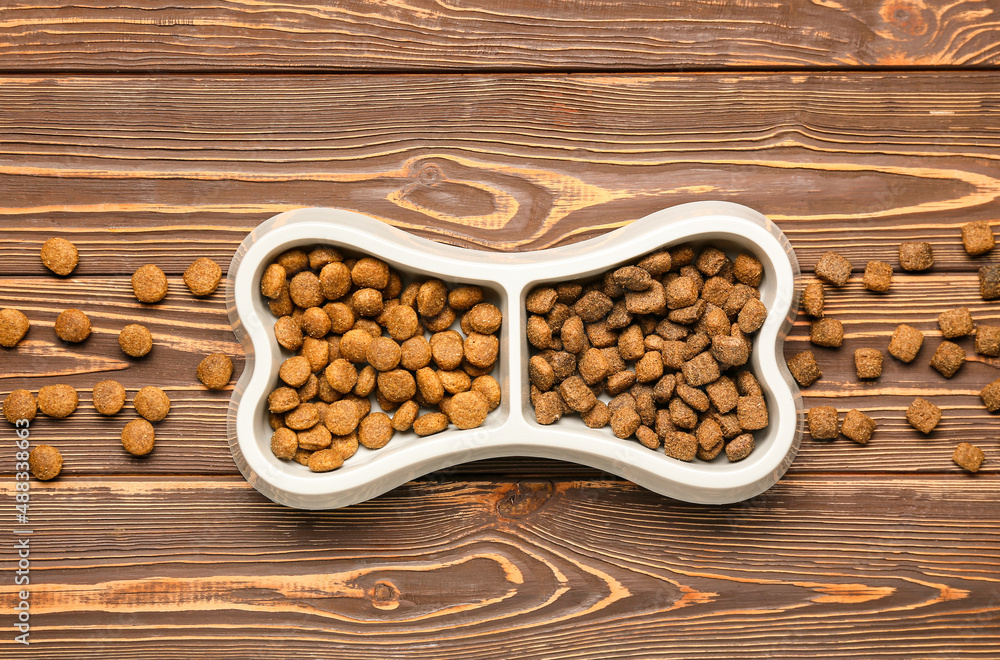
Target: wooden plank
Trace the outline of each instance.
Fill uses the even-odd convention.
[[[171,294],[159,305],[142,305],[134,301],[127,276],[59,279],[52,277],[0,278],[0,307],[22,308],[34,325],[24,342],[0,360],[0,396],[19,387],[36,391],[43,385],[65,381],[80,390],[81,408],[67,420],[37,419],[31,430],[36,441],[57,445],[66,457],[66,470],[75,474],[130,473],[236,473],[225,439],[228,392],[208,392],[196,381],[195,368],[204,355],[218,350],[234,356],[237,377],[242,371],[242,351],[227,323],[223,288],[207,300],[195,300],[176,278],[171,278]],[[951,381],[927,366],[941,338],[935,317],[945,309],[966,305],[978,323],[1000,324],[1000,305],[980,300],[974,274],[897,274],[890,294],[865,292],[857,277],[842,289],[827,288],[827,314],[844,322],[847,337],[841,350],[813,347],[808,340],[808,317],[800,316],[783,349],[787,358],[804,349],[815,352],[825,378],[803,391],[804,406],[832,405],[844,412],[855,407],[872,416],[880,425],[871,444],[863,448],[843,439],[834,443],[816,443],[807,436],[792,469],[796,472],[948,472],[956,469],[949,459],[957,441],[975,442],[986,451],[988,464],[1000,463],[1000,417],[987,413],[978,396],[979,389],[1000,376],[1000,360],[975,355],[971,336],[955,340],[967,351],[968,361]],[[169,417],[157,426],[158,442],[154,456],[138,462],[119,448],[120,428],[135,415],[130,405],[117,418],[102,417],[92,407],[90,389],[104,377],[122,381],[131,396],[144,385],[163,386],[174,403]],[[902,321],[920,329],[928,335],[919,358],[907,366],[886,355],[882,379],[874,382],[858,382],[852,357],[856,348],[871,347],[885,351],[893,328]],[[498,459],[453,467],[431,478],[451,480],[462,474],[593,477],[601,473],[568,464],[518,459]],[[76,346],[56,339],[51,327],[58,313],[72,306],[88,312],[95,330],[91,338]],[[926,438],[906,424],[904,410],[917,395],[929,398],[944,409],[945,416],[938,430]],[[117,331],[132,321],[147,325],[154,337],[154,351],[144,359],[126,358],[117,345]]]
[[[274,213],[302,206],[335,206],[358,211],[431,238],[487,250],[536,249],[589,237],[674,204],[713,198],[743,203],[770,215],[790,236],[804,265],[812,264],[825,250],[838,249],[860,266],[875,255],[895,263],[896,244],[904,240],[930,240],[941,272],[974,270],[991,257],[969,259],[959,244],[959,224],[973,220],[1000,223],[997,169],[1000,72],[961,73],[755,74],[475,76],[59,77],[14,77],[0,80],[0,188],[0,274],[43,273],[37,249],[48,236],[63,235],[78,243],[82,256],[78,275],[124,274],[151,260],[175,275],[201,255],[225,264],[246,232]]]
[[[0,43],[0,68],[11,70],[107,70],[373,71],[718,69],[723,67],[844,68],[915,66],[995,66],[1000,60],[996,26],[1000,13],[995,3],[964,0],[814,2],[795,0],[779,6],[758,0],[738,3],[684,2],[633,3],[523,0],[498,7],[484,0],[452,4],[428,2],[251,3],[222,1],[132,0],[109,5],[98,0],[84,0],[67,5],[43,6],[29,0],[10,0],[0,11],[5,38]]]
[[[26,650],[6,635],[0,641],[5,658],[52,657],[70,650],[78,658],[192,657],[229,658],[246,656],[337,658],[688,658],[695,647],[704,658],[828,657],[834,643],[839,657],[992,656],[1000,652],[1000,588],[996,579],[1000,555],[999,480],[995,474],[966,478],[787,479],[757,498],[732,506],[704,507],[665,500],[630,485],[576,482],[409,484],[372,501],[331,512],[303,512],[270,504],[237,478],[66,479],[31,487],[31,648]],[[18,587],[5,580],[0,614],[11,616]],[[10,498],[10,480],[0,490]]]

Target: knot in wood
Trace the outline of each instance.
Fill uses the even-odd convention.
[[[542,507],[550,498],[553,492],[553,486],[551,482],[546,481],[542,482],[520,482],[514,485],[508,492],[504,493],[497,505],[497,510],[500,516],[507,518],[520,518],[530,515]]]

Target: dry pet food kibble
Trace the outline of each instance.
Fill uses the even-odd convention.
[[[857,378],[862,379],[876,379],[880,377],[882,371],[883,357],[880,350],[869,348],[856,349],[854,354]]]
[[[994,248],[995,244],[995,239],[992,229],[988,223],[983,221],[968,223],[962,226],[962,239],[966,252],[971,256],[976,256],[984,254]]]
[[[55,448],[49,445],[43,444],[36,446],[30,453],[28,458],[29,468],[33,476],[38,480],[47,481],[53,479],[59,475],[63,464],[63,460],[60,452]]]
[[[18,310],[8,308],[0,310],[0,346],[11,348],[18,344],[30,328],[30,324],[26,316]]]
[[[768,312],[758,288],[766,274],[761,261],[749,254],[739,254],[732,260],[721,250],[710,245],[696,251],[687,245],[649,254],[631,264],[622,264],[584,282],[542,284],[527,293],[525,300],[527,340],[534,349],[526,364],[536,422],[553,425],[565,415],[578,415],[588,427],[598,429],[610,426],[610,433],[621,439],[633,438],[649,449],[663,447],[666,455],[679,460],[713,460],[725,450],[730,461],[741,460],[755,447],[752,432],[767,427],[768,417],[765,399],[753,375],[740,376],[736,371],[751,360],[752,336],[763,326]],[[735,381],[743,383],[742,393]]]
[[[213,353],[204,358],[199,364],[197,368],[197,377],[207,388],[215,390],[225,388],[232,376],[233,370],[233,364],[231,359],[223,353]]]
[[[953,461],[958,465],[969,472],[976,473],[979,469],[985,458],[984,452],[979,448],[969,443],[962,442],[958,444],[953,454]]]
[[[906,271],[915,272],[924,271],[932,267],[934,261],[932,247],[928,242],[905,242],[900,244],[899,249],[899,259],[901,268]]]
[[[863,284],[866,289],[876,292],[885,292],[889,290],[893,273],[891,265],[885,262],[877,261],[871,261],[867,264],[863,278]]]
[[[12,391],[4,400],[3,405],[3,413],[8,422],[15,424],[20,420],[26,420],[30,421],[35,419],[37,412],[37,403],[33,394],[29,390],[21,389]]]
[[[137,419],[129,422],[124,428],[121,434],[121,438],[123,446],[128,453],[137,456],[142,456],[151,452],[155,443],[155,434],[154,429],[150,422],[144,419]]]
[[[985,386],[980,392],[980,396],[987,410],[991,412],[995,412],[1000,409],[1000,378]]]
[[[823,284],[819,282],[813,282],[805,286],[802,297],[802,306],[805,313],[815,318],[822,318],[824,314],[825,295],[824,294]]]
[[[55,418],[65,418],[76,410],[78,403],[78,395],[73,387],[63,384],[41,386],[37,397],[38,409],[47,416]]]
[[[128,355],[134,357],[142,357],[149,353],[152,348],[152,336],[148,329],[143,326],[136,324],[131,324],[124,327],[119,334],[118,342],[122,351]]]
[[[851,275],[852,265],[850,261],[835,252],[829,251],[821,256],[814,269],[815,274],[821,279],[838,287],[842,286],[847,283]]]
[[[71,242],[63,238],[56,237],[46,240],[41,249],[40,254],[43,265],[55,274],[64,276],[70,274],[77,266],[79,258],[76,246]]]
[[[199,258],[186,269],[183,275],[183,280],[193,295],[198,296],[208,296],[215,292],[221,280],[222,271],[219,265],[210,258]]]
[[[836,408],[828,406],[810,408],[807,414],[809,431],[814,440],[833,440],[837,438],[840,432],[838,417],[838,413]]]
[[[95,409],[102,415],[111,416],[116,414],[121,410],[125,403],[126,399],[126,390],[119,382],[112,380],[105,380],[94,385],[92,397]]]
[[[1000,326],[992,326],[979,324],[975,331],[975,350],[978,354],[990,357],[996,357],[1000,356]]]
[[[925,399],[918,397],[911,403],[906,412],[906,417],[909,423],[916,429],[925,434],[929,434],[937,426],[941,419],[942,415],[940,408]]]
[[[961,347],[954,343],[947,341],[943,341],[939,346],[932,357],[930,365],[945,377],[950,378],[956,373],[963,364],[965,359],[965,352]]]
[[[132,274],[131,281],[134,294],[140,302],[149,303],[159,302],[166,296],[168,289],[167,279],[163,271],[155,265],[148,264],[141,267]]]
[[[138,391],[133,400],[133,406],[138,414],[150,421],[160,421],[168,414],[171,406],[170,400],[166,394],[161,388],[153,386],[146,386]]]
[[[888,348],[888,352],[894,357],[906,363],[912,362],[919,352],[923,342],[923,333],[916,329],[908,325],[902,324],[895,329],[891,338]]]
[[[450,427],[473,428],[484,424],[490,411],[500,406],[501,387],[490,375],[499,358],[502,315],[482,287],[472,285],[452,286],[437,278],[405,282],[386,261],[367,255],[352,256],[328,245],[307,250],[289,250],[263,271],[261,289],[276,317],[275,338],[282,348],[299,353],[285,358],[278,371],[283,384],[268,395],[271,428],[297,430],[295,446],[284,432],[272,438],[272,452],[278,458],[295,461],[322,473],[339,467],[362,447],[373,451],[389,444],[395,432],[429,435]],[[533,298],[532,306],[542,314],[550,312],[559,295],[554,292]],[[540,315],[542,337],[534,339],[545,348],[560,340]],[[228,374],[212,382],[223,388],[231,376],[231,362]],[[372,397],[384,412],[372,412]],[[287,288],[288,304],[281,299]]]
[[[1000,298],[1000,265],[994,265],[981,267],[978,272],[979,276],[981,297],[985,300],[992,300]]]
[[[841,429],[841,433],[853,441],[860,444],[867,444],[871,438],[876,426],[875,421],[870,417],[853,408],[845,416]]]
[[[829,318],[823,318],[811,323],[810,339],[813,344],[826,347],[838,347],[842,346],[844,333],[842,324],[840,320]]]
[[[965,307],[955,309],[943,312],[938,316],[938,323],[944,337],[949,339],[968,335],[973,333],[974,326],[969,309]]]
[[[81,311],[77,309],[68,309],[59,314],[55,322],[54,327],[55,334],[64,341],[76,343],[84,341],[91,333],[91,324],[89,318]]]

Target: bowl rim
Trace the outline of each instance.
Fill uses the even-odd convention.
[[[300,509],[329,509],[364,501],[426,473],[467,461],[505,456],[539,457],[566,460],[608,471],[664,495],[693,503],[724,504],[753,497],[775,484],[792,463],[801,442],[803,409],[800,392],[784,361],[782,346],[797,313],[801,277],[795,252],[778,226],[749,207],[727,202],[694,202],[660,210],[606,234],[568,245],[529,252],[489,253],[423,239],[365,215],[340,209],[304,208],[275,215],[250,232],[234,254],[227,276],[227,310],[233,330],[246,351],[245,367],[233,390],[227,415],[227,436],[233,459],[248,482],[271,500]],[[748,458],[736,463],[680,462],[650,451],[633,440],[616,439],[609,429],[589,429],[579,420],[567,417],[551,427],[537,424],[530,413],[526,369],[528,349],[524,332],[511,335],[511,329],[525,326],[524,297],[536,283],[588,276],[671,244],[720,241],[752,251],[765,265],[767,320],[754,337],[753,370],[765,391],[771,418],[764,440]],[[450,428],[439,434],[392,443],[362,465],[320,474],[271,456],[268,441],[255,430],[266,417],[260,410],[283,358],[270,330],[273,317],[261,318],[260,273],[272,257],[294,246],[333,243],[378,256],[414,274],[439,276],[446,280],[485,284],[497,291],[504,314],[498,379],[504,394],[501,409],[492,412],[482,428],[465,431]]]

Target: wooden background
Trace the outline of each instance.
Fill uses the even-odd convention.
[[[976,269],[1000,253],[969,259],[960,246],[959,225],[975,219],[1000,224],[1000,4],[994,0],[795,0],[783,3],[668,0],[656,3],[524,0],[510,2],[154,0],[54,3],[7,0],[0,9],[0,307],[18,307],[31,318],[32,332],[17,349],[0,351],[0,393],[66,381],[82,390],[80,409],[67,420],[37,419],[31,438],[59,446],[66,459],[64,477],[31,487],[31,646],[13,642],[13,543],[0,543],[4,658],[496,658],[999,657],[1000,648],[1000,421],[982,408],[976,392],[998,376],[999,361],[974,356],[950,382],[926,365],[938,341],[936,314],[966,304],[978,322],[1000,322],[1000,305],[978,297]],[[849,333],[842,350],[816,349],[825,377],[803,393],[807,404],[863,409],[880,424],[870,446],[806,439],[789,473],[770,491],[738,505],[711,507],[678,503],[585,467],[543,460],[489,460],[434,473],[366,503],[330,512],[302,512],[272,504],[247,485],[235,469],[224,438],[228,392],[208,393],[195,381],[194,366],[210,351],[241,355],[227,322],[222,291],[203,301],[187,296],[179,275],[196,257],[209,256],[225,267],[247,231],[277,212],[316,204],[353,209],[431,238],[484,250],[531,250],[594,236],[666,206],[705,198],[741,202],[773,217],[791,238],[805,271],[828,249],[837,249],[861,269],[869,258],[896,262],[896,244],[913,238],[932,242],[937,263],[931,273],[896,276],[891,294],[876,297],[854,282],[828,294],[827,309]],[[91,409],[89,388],[109,376],[133,391],[149,383],[164,387],[175,403],[149,459],[133,460],[119,446],[123,417],[102,419]],[[911,323],[930,335],[919,359],[909,366],[888,359],[881,381],[861,384],[853,375],[853,349],[884,346],[897,322]],[[168,272],[172,294],[156,307],[137,304],[127,281],[132,270],[152,261]],[[39,245],[50,236],[65,236],[80,247],[81,266],[66,280],[49,275],[38,262]],[[84,308],[96,330],[82,346],[60,343],[50,330],[58,311]],[[902,413],[916,394],[930,398],[946,412],[939,429],[926,438],[908,427]],[[157,346],[146,360],[127,359],[116,347],[117,330],[135,320],[151,328]],[[13,430],[5,427],[0,455],[3,527],[13,529]],[[975,477],[958,471],[949,457],[963,439],[983,447],[988,461]],[[809,346],[802,318],[785,346],[786,356]]]

